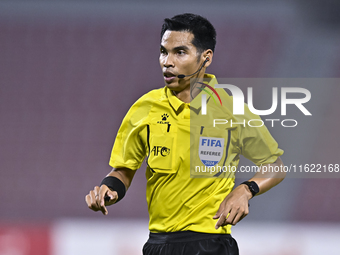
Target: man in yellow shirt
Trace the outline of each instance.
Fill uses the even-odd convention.
[[[146,194],[150,219],[149,226],[150,234],[149,239],[143,248],[143,255],[192,254],[226,254],[233,255],[238,254],[237,242],[231,237],[229,229],[248,214],[248,202],[253,196],[261,194],[278,184],[285,177],[284,173],[256,173],[253,178],[233,189],[234,183],[234,173],[229,167],[237,167],[240,153],[260,167],[283,166],[280,156],[283,152],[265,127],[246,127],[242,125],[211,127],[211,118],[227,119],[240,124],[240,116],[235,116],[231,113],[232,99],[223,89],[215,89],[220,98],[221,107],[213,109],[213,113],[203,117],[200,103],[202,99],[201,90],[208,87],[213,89],[217,81],[215,76],[205,73],[206,68],[211,64],[216,42],[216,32],[210,22],[201,16],[192,14],[182,14],[165,20],[161,31],[160,62],[166,87],[148,92],[134,103],[125,117],[118,132],[111,154],[110,165],[114,168],[103,180],[100,186],[96,186],[86,197],[87,204],[91,210],[108,213],[106,206],[112,205],[122,199],[130,185],[136,171],[145,159],[148,165],[146,170],[147,186]],[[214,167],[225,167],[228,171],[210,172],[202,169]],[[243,119],[260,119],[251,113],[247,107]],[[207,98],[207,106],[214,108],[211,98]],[[190,87],[190,81],[193,77],[196,82]],[[204,78],[204,82],[197,81]]]

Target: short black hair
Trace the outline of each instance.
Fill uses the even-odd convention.
[[[186,31],[191,32],[194,36],[192,43],[197,49],[201,54],[204,50],[211,49],[214,53],[216,42],[216,33],[215,29],[211,23],[205,18],[199,15],[189,13],[180,14],[175,16],[170,19],[166,18],[162,26],[161,35],[161,41],[164,34],[166,30],[175,31]]]

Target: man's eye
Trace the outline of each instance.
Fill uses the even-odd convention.
[[[182,55],[186,54],[185,53],[185,51],[181,50],[177,52],[177,54]]]
[[[160,53],[164,55],[165,53],[166,55],[166,52],[163,48],[162,50],[161,48]]]

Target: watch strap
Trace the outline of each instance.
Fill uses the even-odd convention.
[[[256,182],[252,181],[248,182],[250,181],[246,181],[240,184],[242,184],[247,185],[252,194],[252,198],[253,197],[259,192],[259,188]]]

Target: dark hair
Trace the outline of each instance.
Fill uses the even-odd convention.
[[[162,26],[161,35],[161,40],[166,30],[175,31],[186,31],[191,32],[194,36],[192,43],[197,49],[201,54],[204,50],[211,49],[214,53],[216,42],[216,33],[215,29],[211,23],[205,18],[201,16],[189,13],[177,15],[169,19],[165,19]]]

